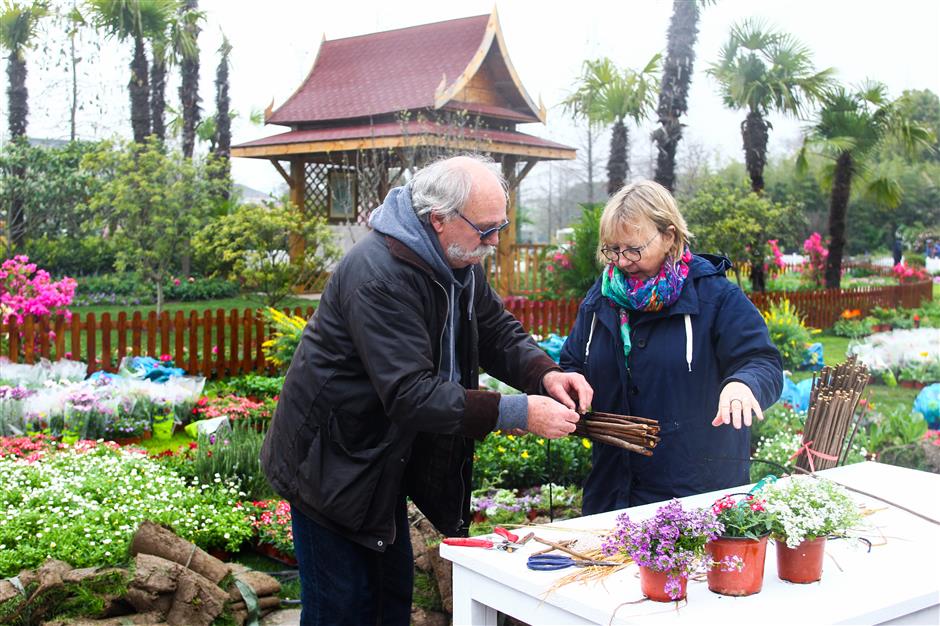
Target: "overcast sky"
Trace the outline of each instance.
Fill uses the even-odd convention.
[[[817,67],[834,67],[840,80],[851,85],[868,77],[886,82],[892,97],[907,89],[929,89],[940,94],[940,2],[936,0],[893,0],[887,3],[862,0],[720,0],[702,11],[684,143],[705,146],[718,160],[741,159],[739,125],[745,114],[724,109],[714,82],[704,74],[736,21],[755,16],[795,36],[813,51]],[[232,106],[240,115],[233,126],[234,144],[286,130],[278,126],[257,127],[247,122],[250,111],[263,109],[273,100],[277,108],[299,86],[310,69],[322,37],[336,38],[491,12],[491,0],[424,1],[350,0],[339,2],[291,0],[199,0],[208,20],[200,37],[203,110],[210,115],[214,108],[214,74],[222,31],[233,45],[231,81]],[[584,59],[607,55],[621,66],[641,68],[655,52],[664,51],[672,0],[603,1],[501,0],[496,5],[511,59],[525,87],[536,102],[540,95],[549,111],[548,124],[522,125],[519,130],[578,147],[581,143],[576,130],[556,105],[569,93]],[[131,134],[126,89],[131,45],[97,40],[86,32],[78,48],[81,54],[79,100],[88,104],[78,115],[79,136],[86,139]],[[69,138],[67,42],[51,28],[40,38],[46,47],[29,53],[30,137]],[[235,181],[268,193],[283,182],[269,162],[233,158]],[[787,151],[798,144],[801,121],[772,117],[771,152]],[[649,158],[649,127],[632,132],[634,159]],[[177,101],[174,84],[167,97],[171,105]],[[7,101],[4,96],[0,114],[6,116]]]

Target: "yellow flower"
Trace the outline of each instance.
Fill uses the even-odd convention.
[[[927,358],[929,355],[930,354],[926,351],[919,353],[921,357]]]
[[[523,450],[521,454],[521,457],[524,459],[528,459],[530,455],[529,454],[527,450]]]
[[[544,445],[544,439],[540,438],[537,440],[538,445]]]
[[[516,437],[514,435],[510,434],[508,436],[507,434],[507,439],[511,440],[509,441],[514,441]]]
[[[506,449],[502,446],[498,446],[497,449],[499,453],[505,453]]]
[[[582,438],[581,441],[582,446],[586,448],[587,449],[591,449],[591,442],[586,438]]]

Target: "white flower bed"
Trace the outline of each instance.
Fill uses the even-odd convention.
[[[940,363],[940,328],[918,328],[920,329],[900,330],[873,334],[861,341],[849,343],[848,354],[854,355],[873,372],[895,371],[908,366],[921,364],[925,365]]]

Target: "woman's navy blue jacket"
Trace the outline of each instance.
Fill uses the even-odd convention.
[[[583,511],[585,515],[742,485],[749,483],[750,432],[746,427],[736,431],[731,425],[712,426],[722,388],[731,380],[747,384],[764,410],[778,400],[782,387],[782,360],[770,339],[764,319],[739,288],[724,276],[731,263],[724,256],[694,255],[680,298],[669,308],[656,312],[630,312],[632,350],[626,367],[616,308],[601,293],[599,279],[590,290],[580,307],[575,325],[563,348],[560,363],[565,370],[582,373],[594,389],[593,410],[653,418],[659,420],[661,441],[650,458],[603,444],[593,445],[593,465],[584,487]]]

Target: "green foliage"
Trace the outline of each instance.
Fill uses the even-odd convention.
[[[773,202],[766,197],[755,194],[744,187],[728,184],[717,178],[711,178],[684,204],[683,211],[691,230],[695,235],[695,249],[704,252],[718,252],[726,256],[736,265],[744,263],[763,264],[770,251],[767,241],[782,231],[792,230],[799,213],[790,206]]]
[[[83,166],[97,172],[111,172],[115,173],[92,198],[91,205],[96,210],[110,210],[119,229],[114,232],[123,245],[117,250],[116,267],[120,272],[129,268],[138,272],[143,279],[156,286],[158,311],[163,303],[163,287],[180,257],[192,253],[191,238],[209,219],[219,183],[213,178],[210,165],[184,158],[180,153],[166,153],[159,142],[152,139],[142,144],[111,147],[107,145],[83,159]]]
[[[862,319],[840,319],[836,321],[831,330],[832,333],[838,336],[855,339],[867,336],[872,333],[872,324],[870,318],[864,318]]]
[[[895,409],[876,414],[867,430],[867,447],[877,454],[888,447],[903,446],[919,442],[927,432],[927,424],[922,415],[907,409]]]
[[[26,142],[5,142],[0,149],[0,204],[6,206],[15,198],[21,201],[26,220],[28,239],[48,238],[57,241],[63,238],[73,241],[100,236],[105,223],[103,216],[90,209],[89,200],[103,183],[105,175],[82,169],[80,164],[84,156],[100,149],[100,143],[75,141],[60,147],[43,147],[30,145]],[[43,259],[44,266],[55,272],[60,271],[53,263],[48,263]],[[61,273],[80,274],[92,270],[78,271],[62,269]],[[32,258],[39,258],[31,248],[28,255]],[[75,250],[80,256],[86,253],[82,250]],[[111,270],[110,265],[103,271]]]
[[[532,434],[518,436],[494,431],[484,441],[477,444],[474,459],[473,484],[475,490],[487,486],[509,489],[530,487],[534,485],[550,482],[569,484],[580,484],[589,472],[592,445],[589,440],[577,437],[567,437],[550,441]],[[551,447],[551,472],[546,452]]]
[[[774,302],[763,315],[772,341],[780,352],[785,367],[795,369],[803,361],[811,336],[809,329],[805,326],[801,317],[787,298],[778,302]]]
[[[284,376],[267,376],[252,374],[233,377],[217,382],[213,387],[218,395],[229,393],[247,397],[268,398],[280,394],[285,380]]]
[[[754,420],[751,429],[752,452],[756,452],[757,444],[763,439],[768,438],[780,432],[802,432],[806,415],[777,403],[764,412],[764,420]]]
[[[573,226],[574,233],[571,247],[567,250],[559,250],[554,253],[546,267],[548,288],[546,296],[550,298],[567,297],[583,297],[600,275],[602,267],[596,258],[599,241],[599,223],[604,205],[597,204],[593,205],[582,204],[582,217]]]
[[[213,272],[241,282],[244,288],[262,293],[266,306],[275,306],[293,292],[294,285],[307,285],[322,275],[341,254],[334,242],[325,218],[307,215],[284,198],[279,203],[267,202],[260,205],[241,205],[233,212],[206,226],[196,237],[195,246],[201,257],[218,260]],[[289,260],[287,252],[294,238],[301,238],[306,244],[302,258]]]
[[[48,271],[54,276],[69,276],[80,277],[91,274],[107,273],[113,270],[116,258],[116,250],[120,244],[116,239],[92,235],[71,238],[67,237],[55,238],[43,235],[38,238],[28,238],[24,247],[25,254]],[[84,279],[80,279],[79,292]]]

